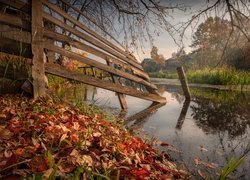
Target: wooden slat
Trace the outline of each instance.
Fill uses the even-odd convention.
[[[84,14],[82,11],[75,7],[71,5],[71,4],[64,0],[61,0],[61,2],[62,2],[74,10],[81,15],[86,19],[94,24],[96,25],[94,26],[100,27],[98,28],[102,31],[112,39],[118,44],[125,50],[125,47],[114,37],[102,27],[92,18]],[[128,52],[124,52],[126,53],[126,57],[131,58],[133,60],[138,62],[136,58],[130,53]]]
[[[111,56],[110,55],[95,48],[85,44],[67,36],[57,33],[47,29],[44,29],[44,36],[55,40],[69,44],[79,49],[83,50],[87,52],[95,55],[106,60],[108,59],[114,63],[119,65],[125,69],[131,71],[136,75],[148,81],[149,81],[149,77],[148,74],[141,70],[133,67],[134,66],[129,66],[129,65]]]
[[[45,42],[45,48],[51,51],[56,52],[60,54],[71,58],[79,61],[85,64],[87,64],[108,72],[131,80],[144,85],[153,89],[157,89],[157,87],[153,84],[142,79],[132,75],[120,70],[116,69],[115,69],[104,64],[89,58],[85,57],[62,48],[56,46],[47,42]]]
[[[30,31],[31,29],[31,23],[17,16],[10,15],[5,13],[0,13],[0,22],[3,23],[11,25],[22,28],[22,29]]]
[[[61,9],[54,5],[49,2],[47,1],[49,0],[43,0],[44,5],[45,4],[51,9],[70,21],[75,24],[86,32],[88,33],[102,42],[112,48],[126,57],[130,60],[131,60],[139,64],[140,65],[135,59],[130,56],[124,51],[119,48],[104,38],[92,30],[88,28],[82,24],[74,18],[71,16],[70,16],[65,12],[61,10]]]
[[[0,3],[4,3],[5,4],[15,8],[16,9],[20,10],[28,14],[30,14],[31,10],[31,5],[22,1],[18,0],[0,0]]]
[[[31,33],[26,31],[22,31],[22,29],[18,28],[12,27],[9,25],[1,24],[0,32],[0,36],[3,37],[11,39],[25,43],[30,44],[31,42]]]
[[[43,16],[46,20],[50,21],[60,27],[68,31],[81,38],[99,48],[113,55],[122,60],[139,69],[143,70],[143,69],[139,63],[138,65],[138,63],[128,59],[115,51],[107,46],[98,41],[91,37],[64,23],[64,22],[53,17],[47,13],[43,12]]]
[[[122,109],[128,109],[128,107],[126,102],[125,95],[120,93],[117,93],[119,102],[120,102],[120,105]],[[118,80],[117,81],[117,77],[115,77],[112,73],[111,76],[113,83],[115,83],[120,84]],[[110,66],[111,65],[109,61],[107,61],[107,65]]]
[[[18,41],[13,40],[8,38],[2,37],[0,37],[0,51],[3,52],[10,54],[11,54],[28,58],[31,58],[32,56],[31,49],[31,45],[26,43],[22,43]]]
[[[45,74],[44,59],[43,44],[42,19],[42,13],[41,15],[42,8],[42,4],[41,0],[32,0],[32,48],[33,60],[32,71],[32,75],[33,83],[32,81],[33,87],[33,94],[34,98],[45,95]]]
[[[124,86],[117,84],[115,84],[105,80],[101,80],[93,77],[84,75],[81,73],[68,70],[59,65],[53,64],[47,64],[49,63],[45,64],[45,68],[46,72],[51,74],[70,79],[85,83],[86,84],[102,88],[116,92],[129,95],[135,97],[137,97],[143,99],[161,103],[165,103],[166,99],[163,97],[139,91],[129,87]]]

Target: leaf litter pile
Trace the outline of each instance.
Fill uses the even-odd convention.
[[[183,171],[177,169],[174,163],[171,162],[166,154],[157,151],[137,137],[133,136],[119,126],[102,119],[102,115],[87,116],[76,109],[62,104],[54,103],[50,98],[41,98],[35,101],[26,97],[5,95],[0,97],[0,179],[10,178],[15,179],[19,179],[25,177],[29,177],[37,179],[54,179],[58,177],[65,179],[183,179],[188,175]]]

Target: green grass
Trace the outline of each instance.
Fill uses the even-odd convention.
[[[226,68],[215,68],[211,69],[207,68],[200,70],[190,70],[186,72],[186,76],[188,80],[189,83],[207,84],[216,85],[239,85],[242,87],[245,85],[250,85],[250,72],[242,71],[237,71],[236,69],[230,68],[224,67]],[[154,73],[149,73],[149,77],[157,78],[178,79],[178,75],[177,72],[152,72]]]
[[[192,71],[188,71],[186,74],[189,83],[211,84],[214,85],[241,85],[241,86],[250,84],[250,72],[240,71],[230,68],[221,68],[211,69],[205,68],[207,69]]]
[[[226,180],[229,175],[230,174],[243,162],[245,157],[244,156],[236,160],[233,159],[235,158],[231,158],[222,170],[219,177],[219,180]]]

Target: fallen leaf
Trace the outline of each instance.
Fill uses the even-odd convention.
[[[214,169],[218,167],[218,164],[212,163],[204,163],[204,165],[212,169]]]
[[[194,158],[194,161],[196,166],[201,164],[201,159],[199,158]]]
[[[19,149],[16,149],[15,154],[21,156],[25,153],[25,149],[21,148],[17,148]]]
[[[52,172],[53,174],[54,169],[52,168],[49,169],[43,172],[43,179],[48,179],[51,174]]]
[[[205,148],[204,147],[204,146],[200,146],[200,150],[205,152],[209,151]]]
[[[206,179],[206,176],[199,170],[198,169],[198,174],[204,179]]]
[[[93,136],[96,137],[100,137],[101,135],[101,133],[100,132],[97,132],[93,133]]]
[[[32,158],[32,160],[27,163],[29,167],[30,167],[32,172],[43,172],[48,169],[49,169],[49,164],[48,160],[41,156],[34,156],[36,157]]]
[[[38,148],[40,145],[41,144],[37,141],[38,140],[32,137],[32,142],[34,146]]]
[[[10,158],[12,155],[13,154],[12,151],[6,149],[4,152],[4,156],[7,158]]]
[[[75,143],[77,143],[79,139],[78,134],[74,134],[71,136],[71,140]]]
[[[73,122],[73,129],[77,131],[78,131],[80,126],[78,122]]]
[[[11,139],[11,138],[13,134],[10,130],[6,129],[6,126],[0,126],[0,139],[2,140],[6,140]]]
[[[60,139],[60,143],[68,137],[68,135],[67,134],[63,134]]]
[[[169,144],[165,142],[161,142],[161,144],[159,145],[164,146],[169,146]]]
[[[150,173],[151,175],[150,171],[144,168],[139,168],[131,170],[131,172],[136,178],[137,176],[137,180],[138,178],[143,179],[147,177],[149,177]]]

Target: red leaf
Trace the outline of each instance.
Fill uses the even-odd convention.
[[[13,164],[17,163],[18,159],[16,155],[14,154],[13,153],[10,157],[9,159],[8,157],[7,163],[6,161],[5,167],[7,167]]]
[[[19,149],[16,149],[15,154],[21,156],[25,153],[25,149],[21,148],[17,148]]]
[[[143,179],[147,177],[149,177],[150,173],[151,172],[146,169],[142,168],[136,168],[138,169],[134,169],[130,172],[138,179]]]
[[[48,160],[43,157],[39,156],[34,157],[29,163],[28,161],[28,166],[30,167],[32,172],[42,172],[48,169],[49,169],[49,164]]]

